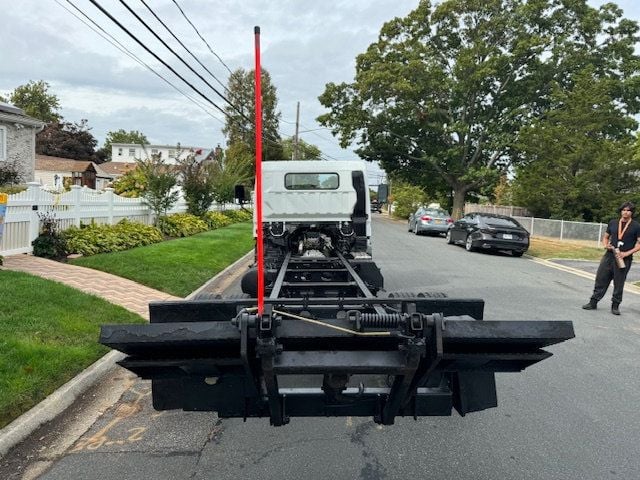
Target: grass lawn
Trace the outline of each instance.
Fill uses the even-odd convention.
[[[194,291],[209,279],[252,249],[254,244],[251,223],[239,223],[222,228],[187,237],[124,251],[78,258],[72,261],[73,264],[96,269],[126,278],[164,292],[183,297]]]
[[[0,428],[35,405],[59,387],[110,350],[98,343],[99,325],[109,323],[144,323],[141,317],[120,307],[61,284],[19,272],[0,270],[0,391]]]
[[[586,245],[583,243],[577,242],[563,241],[545,238],[533,237],[531,240],[530,247],[526,254],[544,259],[555,258],[594,260],[599,261],[604,253],[604,249],[591,246],[593,242],[589,242],[591,245]]]

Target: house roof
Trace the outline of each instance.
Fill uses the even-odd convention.
[[[0,121],[4,121],[8,122],[37,127],[42,127],[47,123],[26,115],[23,110],[10,104],[4,102],[0,102]]]
[[[83,172],[89,170],[95,170],[93,162],[86,160],[79,160],[36,154],[35,165],[35,170],[46,171],[54,171]]]
[[[127,171],[135,169],[136,165],[135,163],[125,162],[118,162],[110,161],[98,165],[99,170],[110,176],[121,175],[127,172]]]

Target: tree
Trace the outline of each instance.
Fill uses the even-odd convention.
[[[97,141],[90,132],[91,128],[88,127],[88,121],[84,118],[80,123],[60,122],[55,122],[46,126],[43,131],[37,134],[36,139],[36,153],[40,154],[72,159],[89,160],[95,159],[96,154],[95,149]]]
[[[377,41],[357,57],[354,83],[328,84],[319,99],[331,111],[319,117],[320,123],[333,129],[344,148],[355,141],[359,147],[357,153],[366,160],[378,160],[387,172],[428,188],[453,191],[453,216],[460,217],[467,194],[495,184],[508,167],[521,161],[523,156],[514,147],[521,127],[542,115],[549,107],[550,87],[554,82],[569,91],[575,82],[575,75],[587,65],[594,65],[594,78],[607,78],[616,84],[614,99],[630,113],[638,112],[639,107],[637,71],[638,57],[633,53],[638,27],[636,23],[622,18],[622,11],[613,4],[605,4],[597,10],[588,6],[585,0],[558,2],[554,0],[447,0],[434,7],[427,0],[423,0],[406,18],[397,18],[384,25]]]
[[[612,95],[617,87],[616,82],[594,78],[593,67],[588,67],[576,77],[576,83],[572,91],[566,92],[558,85],[554,85],[551,97],[553,106],[544,116],[534,121],[521,132],[518,146],[527,160],[517,168],[513,189],[516,202],[527,207],[535,216],[592,221],[605,221],[622,201],[628,198],[629,192],[638,192],[640,188],[640,158],[633,156],[633,132],[637,127],[637,123],[623,111]]]
[[[295,146],[293,138],[288,138],[281,141],[283,152],[281,159],[290,160],[317,160],[321,159],[321,152],[319,148],[300,139],[298,142],[298,154],[297,158],[294,158]]]
[[[142,196],[142,193],[145,189],[147,185],[146,178],[143,171],[136,165],[132,168],[127,170],[113,182],[113,187],[116,194],[124,197],[137,198]]]
[[[247,145],[242,143],[237,143],[229,146],[224,155],[219,155],[215,157],[212,167],[213,187],[215,200],[221,204],[233,202],[235,193],[234,189],[236,185],[252,186],[255,170],[254,162],[255,158]]]
[[[57,111],[60,107],[59,100],[57,96],[48,92],[49,88],[49,84],[41,80],[37,81],[31,81],[25,85],[18,86],[9,96],[10,103],[23,110],[26,115],[39,119],[46,122],[58,122],[62,118]]]
[[[99,150],[104,157],[108,161],[112,159],[112,144],[117,143],[142,145],[146,145],[149,143],[147,137],[143,133],[136,130],[126,131],[123,128],[116,131],[110,131],[107,133],[103,147]]]
[[[178,201],[178,193],[175,189],[177,182],[176,176],[164,162],[159,155],[151,155],[150,158],[142,160],[136,160],[136,165],[144,179],[145,187],[141,190],[141,195],[145,200],[155,215],[155,224],[158,225],[159,217],[166,214],[169,209]]]
[[[255,99],[254,70],[246,71],[240,67],[229,76],[227,97],[235,107],[225,106],[226,118],[223,132],[226,136],[228,146],[241,143],[247,146],[255,158]],[[277,110],[277,95],[276,88],[271,82],[270,74],[263,68],[261,76],[263,127],[263,160],[279,160],[283,159],[283,154],[280,136],[278,131],[281,114]]]
[[[416,211],[419,206],[427,203],[427,195],[418,186],[397,182],[394,184],[393,197],[392,201],[395,207],[393,214],[397,218],[405,219]]]
[[[215,193],[214,186],[216,170],[214,164],[197,161],[195,153],[190,153],[178,161],[178,169],[181,178],[180,183],[183,189],[184,195],[187,205],[188,213],[198,216],[201,216],[208,211],[215,199]]]

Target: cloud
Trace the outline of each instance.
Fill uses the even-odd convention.
[[[44,80],[50,83],[52,92],[60,97],[63,117],[72,122],[87,117],[95,135],[101,143],[108,131],[123,128],[143,131],[151,141],[163,144],[181,143],[207,147],[223,142],[220,122],[211,117],[222,115],[209,105],[206,113],[149,71],[121,52],[53,1],[21,0],[18,8],[4,9],[0,40],[2,51],[0,66],[0,95],[30,80]],[[329,2],[290,0],[269,1],[247,0],[226,0],[222,2],[204,2],[200,0],[179,0],[179,4],[213,49],[231,69],[242,68],[249,70],[254,66],[254,47],[253,26],[260,25],[263,67],[269,70],[278,91],[279,105],[282,115],[281,131],[283,135],[293,135],[297,101],[301,106],[301,130],[313,130],[320,127],[314,119],[324,111],[317,98],[329,82],[351,82],[354,76],[355,58],[375,41],[383,23],[397,16],[404,16],[417,6],[417,0],[334,0]],[[147,2],[190,50],[224,83],[229,75],[227,69],[208,49],[185,20],[171,0]],[[223,100],[177,60],[116,0],[100,0],[101,4],[146,44],[212,100],[222,107]],[[164,77],[201,102],[200,98],[86,0],[71,0],[144,61],[158,70]],[[301,133],[303,140],[316,144],[330,157],[349,159],[357,158],[351,149],[343,151],[328,130]],[[198,66],[139,2],[128,2],[143,19],[184,58]],[[640,15],[640,6],[631,0],[617,2],[625,11],[626,16],[637,19]],[[601,5],[605,0],[591,0],[590,5]],[[74,10],[65,0],[57,0],[63,5]],[[210,83],[218,89],[222,88],[211,78]]]

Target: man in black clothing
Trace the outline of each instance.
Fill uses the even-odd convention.
[[[635,211],[635,205],[630,202],[625,202],[619,207],[620,218],[611,220],[608,225],[602,241],[605,246],[606,251],[601,261],[597,271],[593,293],[589,302],[581,308],[588,310],[593,310],[597,308],[597,304],[604,296],[612,279],[614,284],[611,313],[615,315],[620,315],[619,306],[622,300],[624,285],[633,257],[633,253],[640,251],[640,224],[632,218]],[[624,263],[624,269],[618,266],[617,259],[622,259]]]

